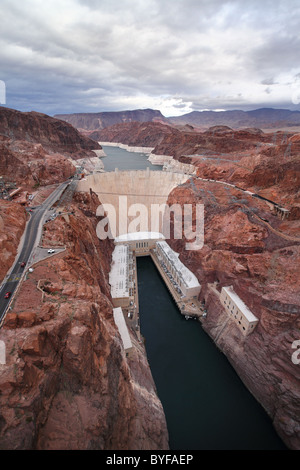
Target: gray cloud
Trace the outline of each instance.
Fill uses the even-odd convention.
[[[34,0],[1,0],[0,13],[2,20],[0,39],[0,79],[6,82],[7,106],[23,110],[33,109],[47,113],[97,111],[158,107],[167,115],[186,112],[196,109],[248,109],[262,106],[293,107],[292,95],[297,85],[300,68],[298,64],[300,11],[297,1],[290,0],[274,2],[253,0],[247,4],[241,0],[118,0],[53,0],[49,2]]]

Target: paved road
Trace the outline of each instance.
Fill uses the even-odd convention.
[[[56,201],[70,182],[66,181],[59,186],[44,202],[44,203],[34,209],[29,220],[25,231],[24,238],[23,248],[18,256],[7,280],[2,286],[0,293],[0,328],[10,302],[22,276],[24,269],[27,269],[21,267],[21,263],[25,262],[27,264],[33,249],[38,242],[39,230],[39,226],[45,213]],[[11,292],[11,295],[9,299],[4,298],[6,292]]]

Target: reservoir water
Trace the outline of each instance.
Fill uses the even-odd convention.
[[[107,146],[102,146],[104,151],[107,156],[102,159],[104,166],[104,171],[114,171],[116,167],[120,170],[143,170],[149,167],[153,171],[161,171],[163,166],[157,165],[152,165],[148,160],[148,155],[141,153],[129,152],[126,150],[117,147]]]
[[[148,359],[159,397],[163,406],[167,421],[171,450],[273,450],[286,448],[276,433],[267,414],[246,388],[228,361],[205,332],[199,322],[185,319],[179,312],[150,257],[137,258],[140,318],[141,332],[144,338]],[[121,169],[142,169],[161,170],[161,166],[152,166],[145,155],[131,152],[115,147],[103,146],[106,156],[102,159],[106,171],[112,171],[116,168]]]

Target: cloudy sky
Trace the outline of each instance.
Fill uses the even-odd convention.
[[[180,115],[193,110],[252,109],[265,106],[300,110],[300,0],[50,0],[0,0],[0,104],[23,111],[35,110],[52,115],[56,113],[111,111],[146,108],[160,109],[165,116]]]

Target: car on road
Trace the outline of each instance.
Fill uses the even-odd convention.
[[[24,268],[26,263],[24,262],[23,261],[20,265],[21,268]]]
[[[11,292],[6,292],[5,296],[3,297],[6,299],[10,298],[11,294]]]
[[[49,248],[48,253],[53,254],[51,253],[55,253],[55,250],[54,249],[50,249]]]

